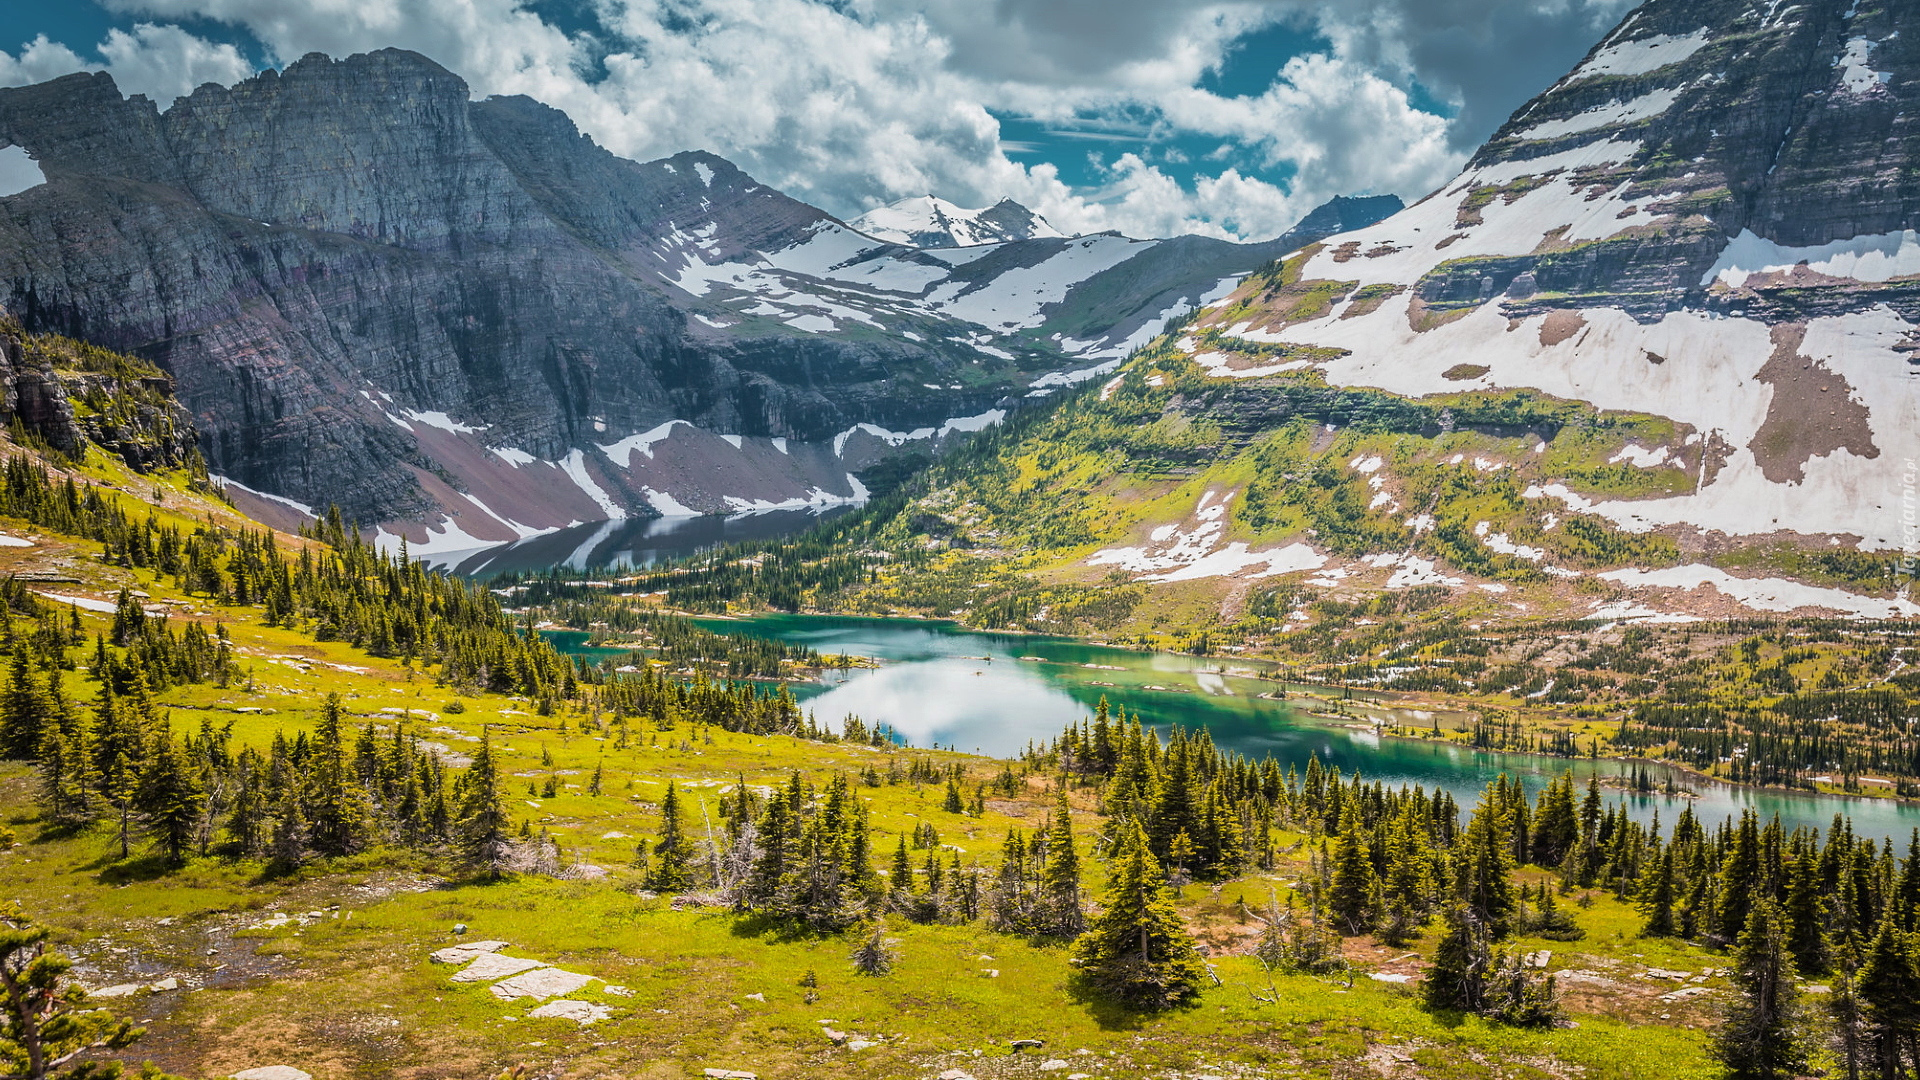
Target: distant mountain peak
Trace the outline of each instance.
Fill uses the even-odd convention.
[[[930,194],[908,198],[870,211],[849,223],[854,229],[880,240],[925,248],[962,247],[1029,239],[1067,236],[1031,210],[1007,197],[983,209],[967,209]]]

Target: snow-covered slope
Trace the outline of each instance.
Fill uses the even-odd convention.
[[[1691,493],[1636,501],[1551,486],[1530,493],[1545,514],[1570,507],[1600,514],[1628,531],[1671,530],[1684,537],[1780,538],[1880,552],[1913,546],[1914,461],[1920,458],[1920,199],[1920,7],[1888,0],[1812,0],[1792,5],[1744,0],[1650,0],[1600,43],[1580,66],[1516,114],[1454,180],[1419,204],[1374,225],[1328,238],[1289,260],[1286,274],[1252,280],[1198,321],[1181,346],[1221,379],[1315,370],[1333,385],[1374,387],[1410,396],[1517,387],[1674,420],[1674,444],[1657,469],[1682,460],[1697,479]]]
[[[905,199],[870,211],[850,223],[855,229],[880,240],[923,248],[964,247],[1015,240],[1066,237],[1042,217],[1009,198],[983,209],[967,209],[930,195]]]

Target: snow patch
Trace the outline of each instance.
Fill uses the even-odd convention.
[[[286,497],[254,489],[233,479],[217,474],[209,474],[209,480],[221,488],[232,487],[253,496],[289,507],[317,520],[319,516],[311,506]]]
[[[1540,123],[1518,133],[1519,138],[1527,140],[1544,140],[1626,123],[1664,114],[1672,106],[1681,89],[1674,87],[1654,91],[1636,98],[1612,101],[1568,118]]]
[[[668,493],[658,491],[650,487],[642,487],[642,491],[650,506],[664,517],[691,517],[700,516],[699,512],[687,507]]]
[[[611,444],[600,444],[599,449],[612,461],[627,469],[631,469],[633,452],[639,451],[649,459],[653,458],[653,446],[667,439],[676,425],[695,427],[689,422],[675,418],[647,431],[629,436]]]
[[[1688,59],[1708,43],[1708,30],[1702,27],[1685,36],[1660,35],[1607,46],[1568,76],[1565,82],[1605,75],[1624,76],[1645,74]]]
[[[1883,282],[1896,277],[1920,274],[1920,235],[1913,230],[1861,236],[1814,246],[1796,247],[1780,246],[1745,229],[1729,243],[1701,281],[1703,287],[1719,280],[1734,288],[1741,288],[1752,274],[1785,272],[1804,262],[1810,270],[1828,276],[1870,282]]]
[[[1845,92],[1860,95],[1891,82],[1891,72],[1874,71],[1870,64],[1870,55],[1877,43],[1863,37],[1853,37],[1848,41],[1846,49],[1836,63],[1841,72],[1840,81]]]
[[[1835,609],[1856,618],[1875,619],[1913,618],[1920,615],[1920,606],[1905,596],[1883,599],[1776,578],[1739,578],[1715,567],[1695,564],[1652,571],[1630,568],[1602,573],[1596,576],[1630,587],[1657,587],[1692,590],[1706,585],[1747,607],[1761,611],[1787,612],[1806,607]]]
[[[558,464],[561,470],[608,515],[608,520],[621,520],[626,518],[626,513],[591,477],[586,468],[584,452],[576,448],[571,450]]]

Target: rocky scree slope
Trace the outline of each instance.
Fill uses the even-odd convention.
[[[575,523],[657,514],[821,505],[862,495],[855,474],[903,446],[928,448],[1115,361],[1174,311],[1230,288],[1231,278],[1302,242],[1297,234],[1264,246],[1049,237],[943,253],[879,242],[699,151],[642,164],[615,157],[578,133],[562,113],[521,97],[474,101],[461,79],[416,54],[390,50],[335,61],[316,54],[229,88],[207,85],[163,111],[92,73],[0,92],[0,147],[25,148],[44,181],[0,197],[0,300],[32,330],[54,330],[143,356],[170,371],[200,427],[206,458],[248,510],[284,524],[330,502],[430,549],[512,541]],[[1078,338],[1048,328],[1057,316],[1073,322]]]

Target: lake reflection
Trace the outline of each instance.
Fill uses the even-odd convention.
[[[1616,775],[1630,767],[1620,762],[1489,753],[1450,743],[1377,736],[1367,718],[1397,720],[1402,727],[1458,730],[1472,722],[1466,714],[1415,712],[1364,700],[1341,704],[1356,715],[1347,723],[1305,717],[1294,708],[1327,708],[1321,700],[1278,700],[1274,668],[1255,662],[1129,651],[1070,639],[967,632],[950,624],[914,620],[800,616],[703,620],[718,633],[750,633],[808,646],[824,654],[843,653],[882,659],[879,669],[860,669],[794,688],[819,721],[836,725],[848,713],[891,726],[917,746],[937,744],[1004,757],[1057,736],[1066,725],[1087,718],[1102,697],[1155,726],[1207,727],[1221,747],[1303,768],[1309,756],[1372,780],[1447,789],[1464,807],[1472,804],[1487,783],[1502,772],[1519,779],[1532,792],[1569,768],[1582,784],[1589,775]],[[1848,814],[1859,834],[1903,838],[1920,822],[1920,808],[1912,804],[1733,787],[1675,774],[1680,785],[1697,789],[1698,799],[1608,791],[1608,797],[1645,823],[1657,815],[1669,826],[1687,804],[1709,823],[1751,807],[1766,817],[1778,813],[1786,824],[1828,828],[1835,813]],[[1669,774],[1663,766],[1648,764],[1657,783]]]

